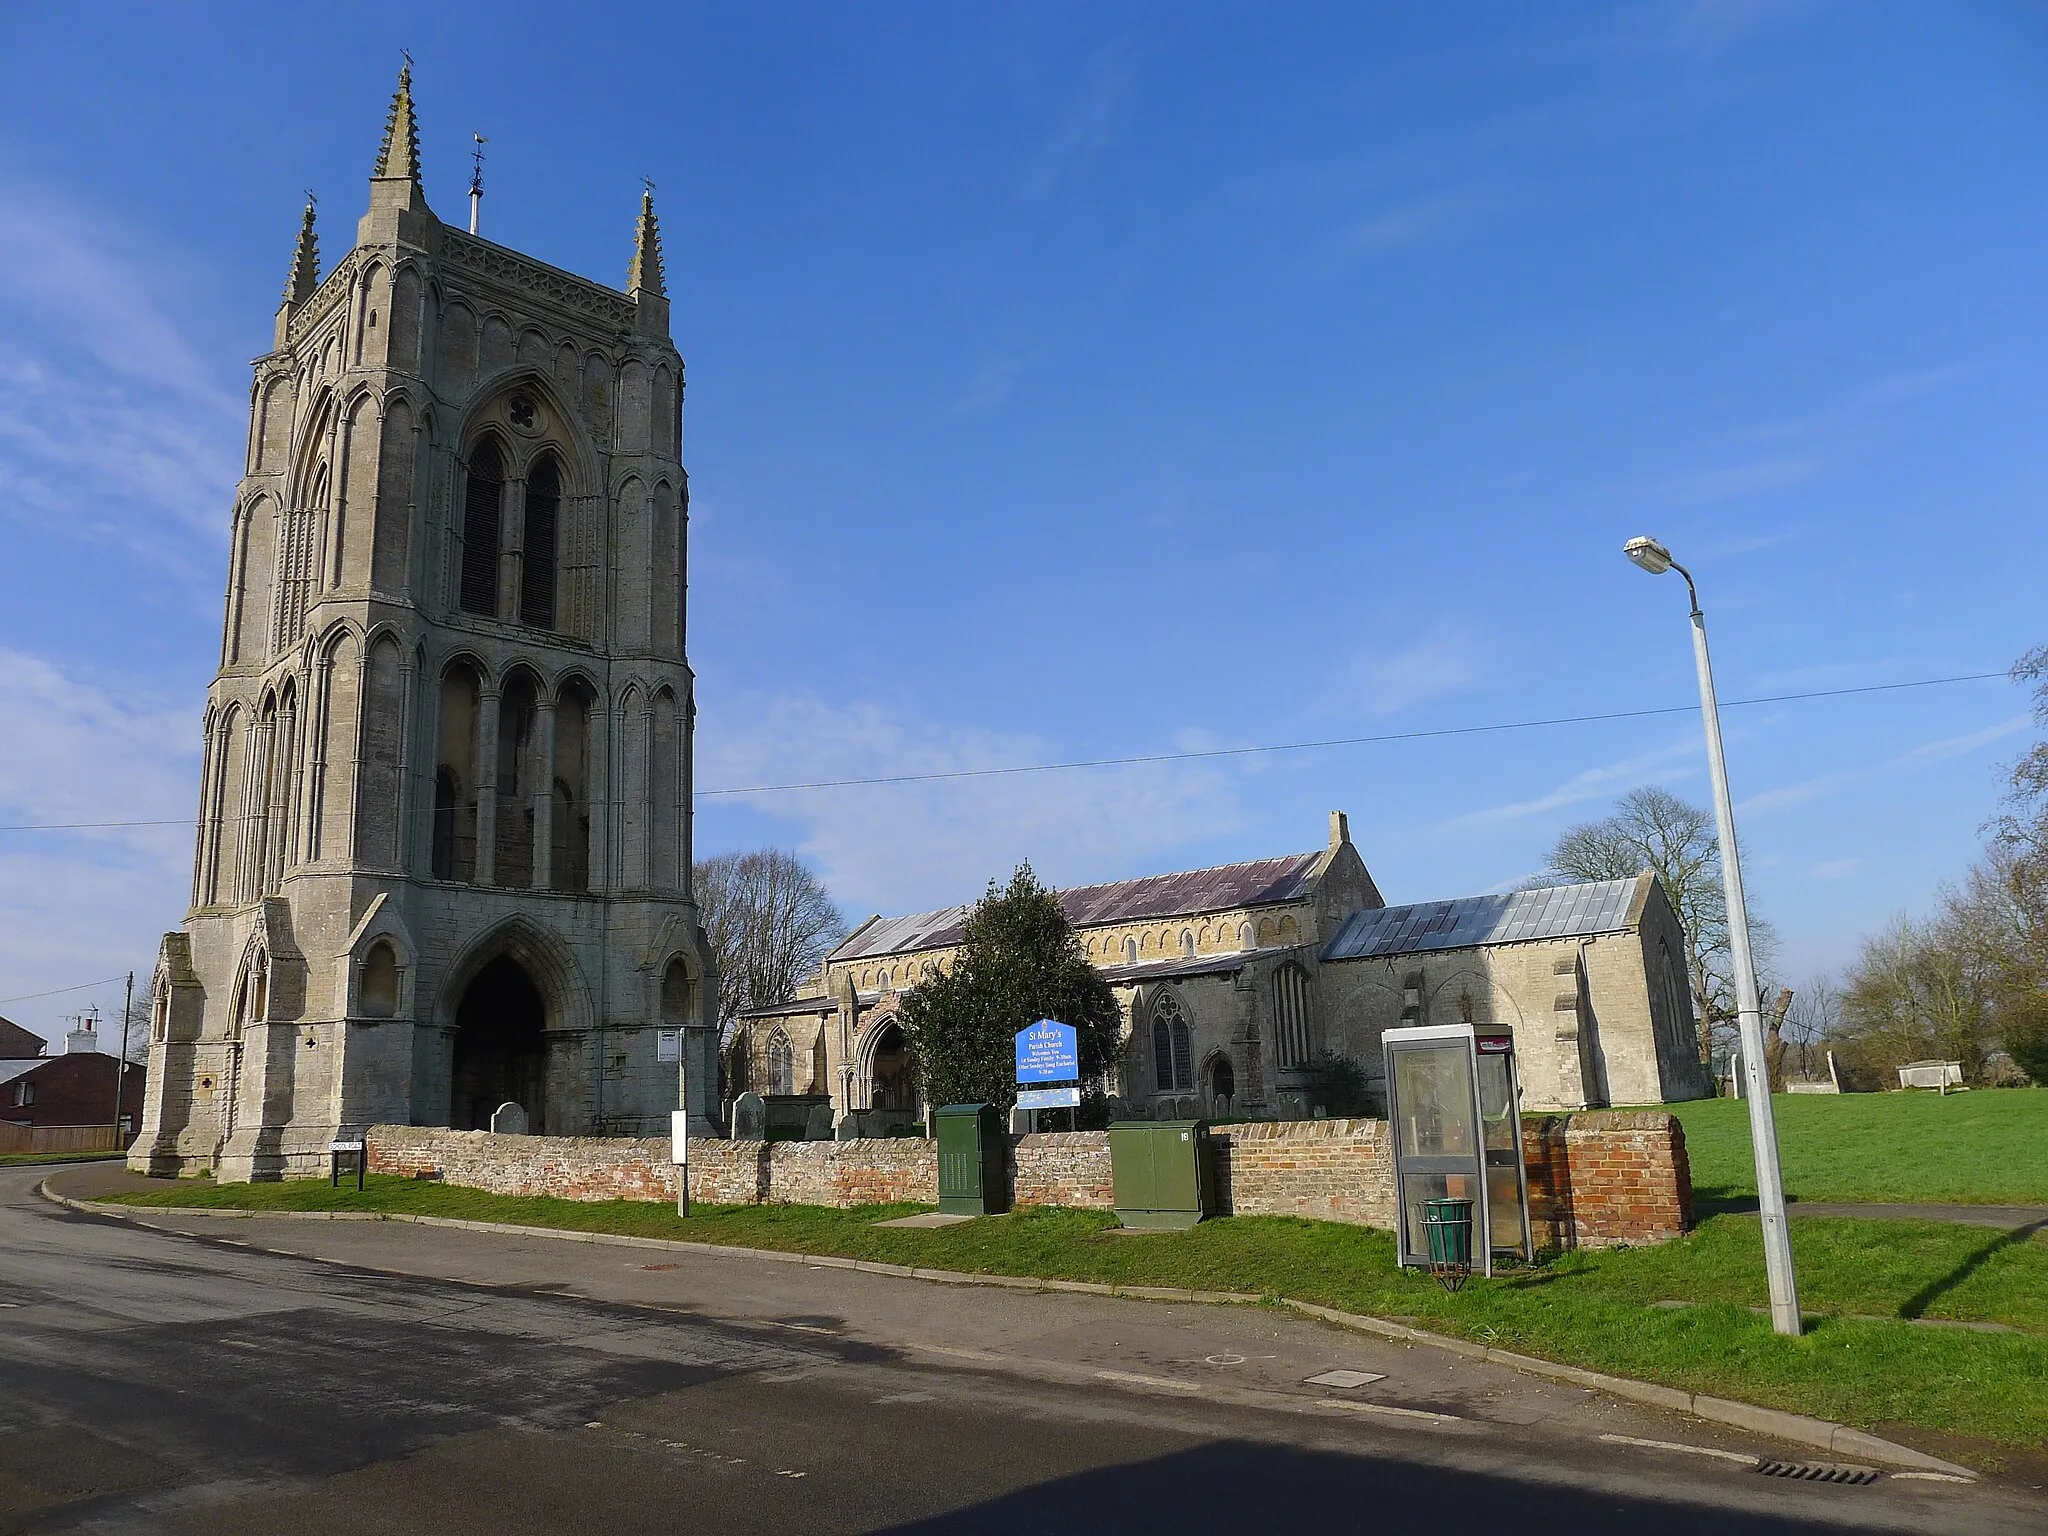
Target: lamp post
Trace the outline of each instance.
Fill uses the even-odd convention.
[[[1713,793],[1737,999],[1741,1063],[1751,1128],[1773,1327],[1781,1335],[1800,1336],[1802,1325],[1778,1152],[1758,993],[1754,971],[1731,801],[1704,620],[1693,578],[1656,539],[1640,537],[1628,540],[1623,551],[1638,567],[1655,576],[1675,569],[1685,578],[1691,600],[1690,614]]]

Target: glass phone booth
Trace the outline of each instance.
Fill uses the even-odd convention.
[[[1491,1276],[1495,1253],[1512,1253],[1533,1260],[1512,1033],[1459,1024],[1388,1030],[1382,1035],[1399,1213],[1399,1257],[1403,1266],[1429,1267],[1423,1215],[1426,1202],[1446,1197],[1474,1201],[1473,1242],[1475,1268]]]

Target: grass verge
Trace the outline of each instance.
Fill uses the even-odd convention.
[[[109,1161],[126,1158],[124,1152],[102,1151],[96,1152],[56,1153],[40,1152],[0,1154],[0,1167],[71,1163],[77,1162]]]
[[[1802,1297],[1814,1325],[1802,1340],[1780,1339],[1756,1311],[1767,1303],[1759,1229],[1754,1217],[1718,1215],[1681,1240],[1654,1248],[1570,1254],[1447,1295],[1428,1278],[1397,1269],[1391,1236],[1373,1229],[1280,1217],[1226,1217],[1182,1233],[1119,1237],[1110,1212],[1034,1209],[938,1229],[880,1229],[875,1222],[922,1207],[699,1206],[688,1221],[663,1204],[516,1198],[404,1178],[373,1177],[364,1193],[315,1182],[218,1186],[196,1183],[114,1197],[135,1206],[412,1213],[846,1256],[921,1267],[1134,1285],[1176,1286],[1282,1296],[1400,1321],[1559,1361],[1867,1427],[1907,1425],[2027,1448],[2048,1442],[2048,1240],[1938,1223],[1805,1219],[1795,1229]],[[1912,1319],[2003,1324],[2008,1333],[1926,1326]]]
[[[1840,1095],[1775,1095],[1772,1101],[1787,1194],[1797,1200],[2048,1205],[2048,1089],[2003,1089],[1941,1095],[1930,1092]],[[1660,1106],[1678,1115],[1685,1128],[1695,1195],[1709,1201],[1756,1196],[1747,1103],[1729,1098]]]

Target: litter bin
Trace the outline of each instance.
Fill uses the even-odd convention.
[[[1007,1141],[996,1106],[985,1104],[957,1104],[942,1107],[935,1113],[938,1148],[938,1206],[941,1213],[970,1215],[997,1214],[1007,1209]]]
[[[1124,1227],[1184,1230],[1217,1213],[1214,1147],[1206,1122],[1189,1121],[1119,1122],[1109,1128],[1115,1207]]]
[[[1429,1263],[1433,1267],[1470,1267],[1473,1241],[1474,1200],[1459,1198],[1428,1199],[1424,1204],[1423,1224],[1427,1243]]]

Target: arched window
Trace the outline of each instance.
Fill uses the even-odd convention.
[[[555,582],[560,483],[559,471],[553,458],[544,456],[528,475],[522,546],[520,617],[523,623],[550,630],[555,624]]]
[[[694,1015],[694,985],[686,962],[679,956],[671,960],[664,973],[661,990],[661,1015],[663,1023],[671,1025],[687,1025]]]
[[[772,1096],[788,1096],[794,1093],[794,1056],[792,1044],[785,1032],[778,1027],[771,1039],[768,1048],[768,1093]]]
[[[1196,953],[1196,939],[1194,933],[1190,930],[1183,930],[1180,936],[1180,952],[1183,957],[1192,958]]]
[[[453,770],[443,766],[436,775],[432,835],[432,873],[436,879],[451,880],[457,879],[457,816],[461,791]]]
[[[1275,1029],[1278,1064],[1283,1068],[1298,1067],[1306,1063],[1310,1055],[1309,998],[1308,977],[1301,967],[1289,964],[1280,968],[1274,977]]]
[[[371,946],[363,961],[358,993],[359,1012],[363,1017],[388,1018],[395,1016],[398,1003],[399,977],[395,951],[390,943],[381,940]]]
[[[1234,1069],[1227,1055],[1218,1054],[1210,1064],[1208,1085],[1210,1106],[1213,1113],[1229,1114],[1235,1094]]]
[[[496,444],[486,441],[477,448],[469,461],[464,502],[463,543],[459,605],[465,612],[496,616],[503,480],[503,461]]]
[[[1139,958],[1139,944],[1137,938],[1126,938],[1125,943],[1125,964],[1135,965]]]
[[[1172,992],[1162,992],[1154,1002],[1152,1029],[1156,1089],[1161,1092],[1183,1091],[1191,1089],[1193,1084],[1191,1041],[1190,1031],[1177,997]]]

